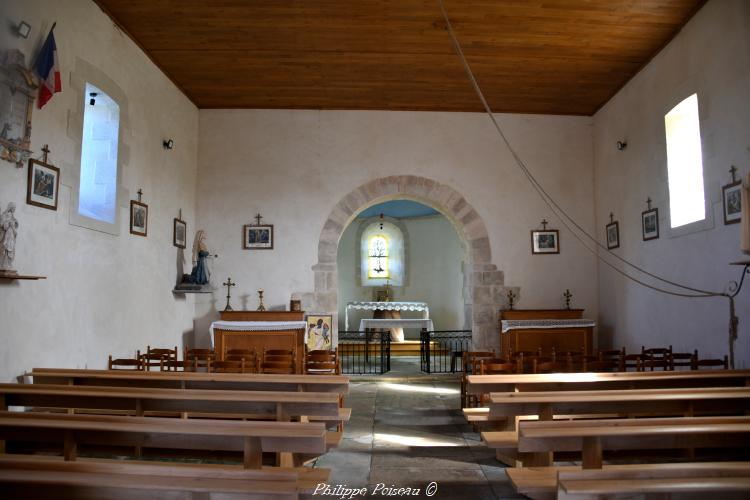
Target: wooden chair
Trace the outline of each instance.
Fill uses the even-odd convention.
[[[160,371],[196,371],[196,361],[166,359],[162,358],[160,367]]]
[[[694,354],[694,361],[692,369],[695,370],[699,370],[703,368],[725,369],[726,370],[729,368],[728,357],[726,354],[723,359],[699,359],[697,349]]]
[[[670,358],[646,359],[638,361],[637,367],[637,371],[652,371],[659,370],[666,371],[671,369]]]
[[[469,407],[476,404],[476,398],[468,395],[466,391],[467,379],[466,377],[471,374],[475,374],[479,373],[475,369],[475,360],[482,359],[489,359],[495,357],[495,352],[491,350],[487,351],[465,351],[462,356],[463,370],[460,387],[461,393],[461,398],[462,406]]]
[[[552,363],[556,362],[556,356],[553,351],[553,356],[541,356],[541,354],[537,355],[527,356],[522,352],[516,357],[517,373],[521,374],[526,373],[534,373],[534,369],[535,363]],[[538,352],[541,353],[541,348]]]
[[[141,355],[142,362],[145,370],[149,372],[152,367],[159,367],[161,370],[162,360],[166,361],[171,360],[177,360],[177,345],[174,349],[162,348],[152,348],[148,345],[145,354]]]
[[[245,364],[244,358],[240,360],[233,360],[217,361],[209,360],[208,367],[208,373],[246,373]]]
[[[260,373],[285,374],[294,374],[296,370],[295,354],[293,350],[271,349],[265,349],[260,367]]]
[[[192,349],[184,348],[183,360],[193,363],[196,371],[203,369],[207,370],[209,360],[216,360],[216,355],[214,349]]]
[[[641,353],[648,359],[658,361],[663,360],[667,362],[672,353],[672,344],[667,348],[650,348],[646,349],[643,345]]]
[[[639,368],[642,362],[646,360],[646,357],[642,354],[623,354],[620,358],[620,371],[626,372],[627,371],[640,371]]]
[[[543,373],[566,373],[570,372],[570,363],[561,361],[538,361],[537,359],[533,359],[532,366],[532,373],[536,374]]]
[[[124,370],[143,371],[144,369],[143,365],[141,361],[140,351],[137,351],[136,358],[121,358],[113,359],[112,355],[109,355],[108,362],[108,370]]]
[[[690,353],[672,353],[670,356],[670,369],[673,370],[676,368],[683,368],[692,369],[694,357],[698,354]]]
[[[495,358],[493,359],[483,359],[479,360],[478,373],[482,375],[513,374],[517,373],[517,363],[502,359]],[[488,398],[490,394],[481,394],[477,401],[479,406],[482,406]]]
[[[625,355],[625,348],[617,350],[599,350],[597,354],[598,358],[598,361],[613,361],[619,363],[620,356]]]
[[[307,352],[305,356],[304,370],[306,374],[317,375],[338,375],[341,373],[340,369],[340,365],[336,349],[332,350],[315,350]]]
[[[583,368],[583,372],[592,372],[605,373],[618,372],[620,365],[618,360],[598,360],[596,361],[584,361]]]
[[[224,359],[228,361],[235,361],[244,360],[245,366],[246,373],[254,373],[258,371],[258,359],[256,351],[253,349],[228,349],[225,354]]]

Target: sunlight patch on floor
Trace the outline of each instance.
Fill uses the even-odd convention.
[[[396,434],[375,433],[374,437],[377,440],[382,440],[390,443],[418,447],[454,447],[463,446],[455,442],[449,442],[436,439],[414,436],[407,436]]]
[[[427,393],[432,394],[441,394],[448,395],[459,394],[459,389],[432,387],[421,385],[413,385],[393,383],[386,382],[382,382],[378,385],[382,388],[405,392]]]

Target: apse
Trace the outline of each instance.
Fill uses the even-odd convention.
[[[390,318],[395,315],[404,319],[429,317],[435,330],[459,330],[465,327],[462,262],[466,260],[466,249],[450,221],[436,209],[414,201],[399,199],[376,204],[361,211],[343,232],[337,249],[339,332],[360,330],[361,320],[384,315]],[[416,305],[376,311],[355,305],[368,302],[411,303]],[[419,330],[407,328],[392,332],[393,342],[419,340]]]

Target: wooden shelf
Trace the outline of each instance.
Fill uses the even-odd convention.
[[[172,292],[174,294],[208,294],[213,293],[213,289],[204,290],[206,289],[198,290],[183,290],[173,289]]]
[[[0,275],[0,280],[10,280],[8,281],[17,280],[35,280],[46,279],[46,277],[44,276],[17,275]]]

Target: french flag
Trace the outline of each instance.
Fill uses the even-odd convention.
[[[54,94],[62,90],[60,72],[58,60],[56,44],[52,29],[49,34],[40,52],[36,63],[35,70],[40,79],[40,87],[38,101],[38,108],[40,109],[52,98]]]

